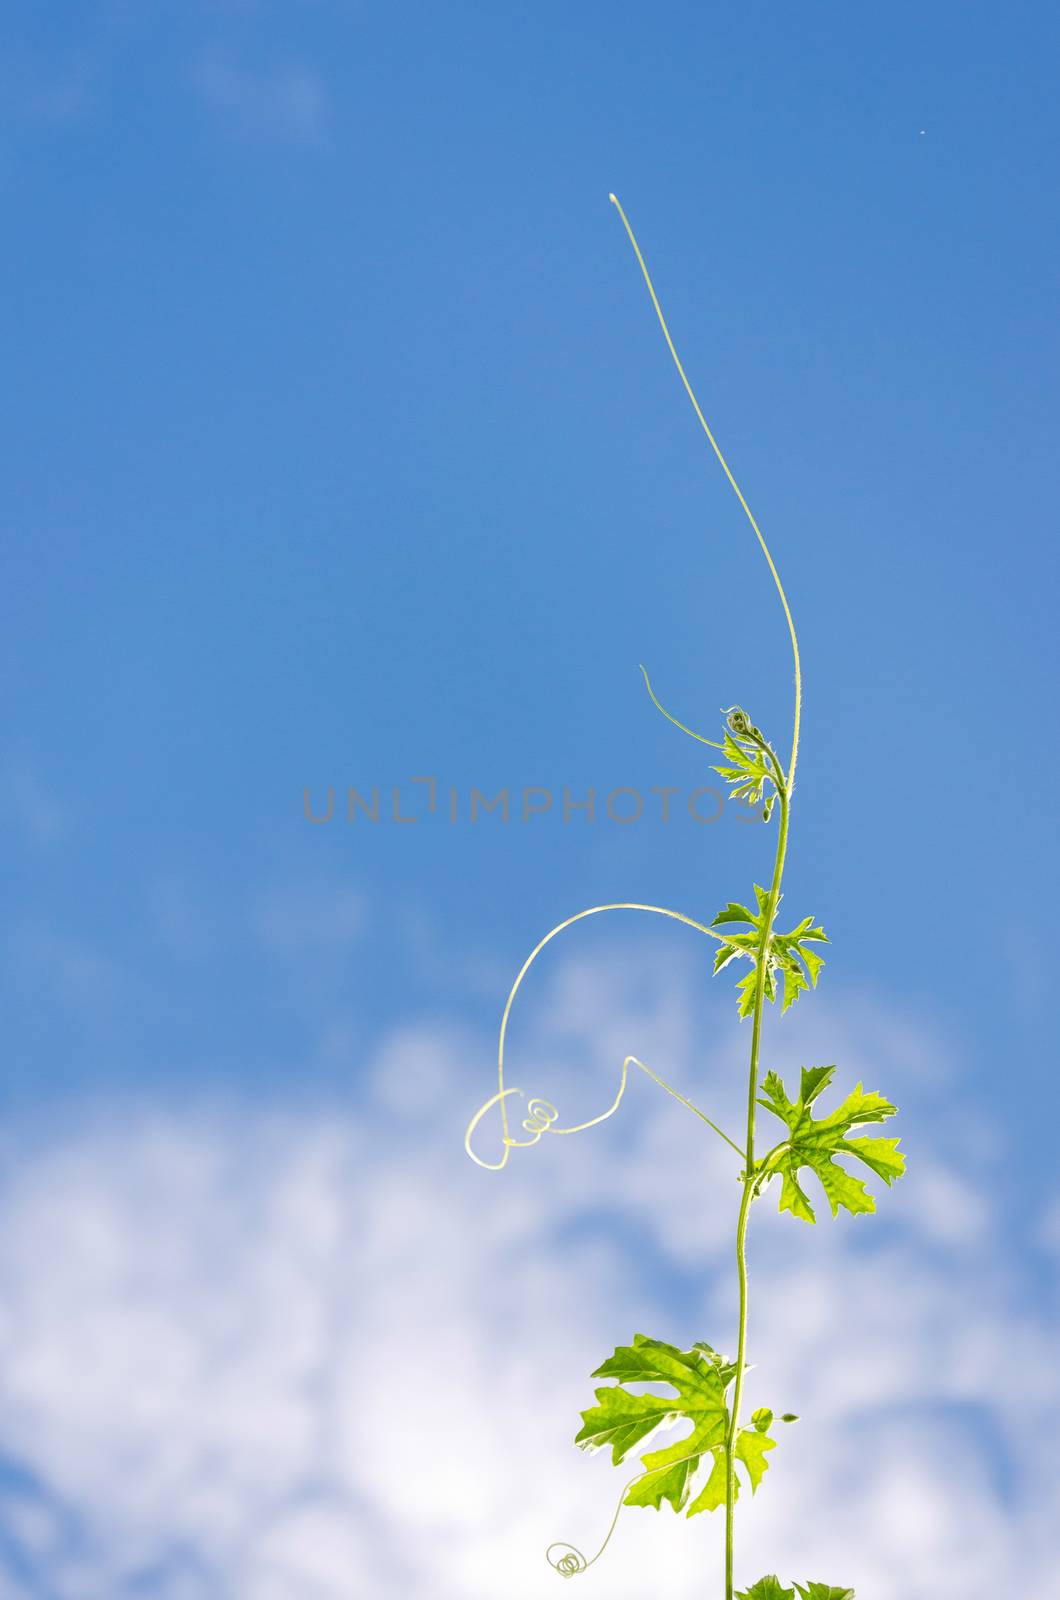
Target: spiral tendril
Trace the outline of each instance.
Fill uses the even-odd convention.
[[[587,1559],[580,1549],[566,1541],[555,1541],[546,1549],[546,1558],[549,1564],[561,1577],[568,1578],[579,1575],[599,1560],[606,1550],[616,1529],[627,1492],[645,1474],[640,1473],[623,1486],[610,1527],[599,1549],[593,1557]],[[559,1556],[553,1556],[558,1551],[564,1552]]]
[[[528,1114],[523,1123],[524,1129],[529,1132],[540,1134],[549,1130],[558,1119],[559,1113],[551,1102],[538,1098],[529,1100],[527,1107]]]
[[[606,1120],[617,1111],[624,1094],[630,1065],[635,1065],[706,1123],[742,1158],[744,1153],[737,1144],[700,1110],[649,1068],[631,1055],[623,1063],[618,1093],[612,1106],[604,1113],[581,1124],[557,1128],[558,1113],[550,1102],[535,1098],[528,1102],[522,1126],[530,1139],[517,1139],[512,1136],[507,1105],[510,1096],[524,1094],[521,1089],[506,1086],[504,1081],[505,1055],[508,1026],[514,1001],[529,970],[543,950],[558,934],[583,919],[610,911],[638,911],[659,915],[688,926],[720,943],[725,943],[724,937],[713,929],[684,914],[668,908],[638,903],[616,903],[588,908],[566,919],[548,932],[530,953],[512,984],[501,1018],[497,1060],[498,1070],[497,1091],[472,1116],[465,1133],[465,1150],[471,1159],[487,1170],[499,1171],[506,1167],[512,1148],[525,1148],[536,1144],[545,1133],[570,1134],[584,1131]],[[499,1107],[501,1119],[501,1155],[497,1161],[484,1160],[473,1148],[473,1138],[479,1124],[495,1105]]]
[[[549,1545],[545,1553],[547,1562],[561,1577],[568,1578],[579,1575],[597,1562],[604,1554],[616,1530],[628,1492],[634,1485],[655,1474],[670,1472],[674,1467],[701,1460],[701,1453],[694,1453],[662,1466],[643,1470],[630,1479],[621,1490],[613,1519],[600,1548],[592,1558],[587,1559],[580,1549],[566,1541],[556,1541]],[[556,1551],[565,1552],[559,1556],[553,1556]]]
[[[598,1116],[576,1125],[558,1127],[559,1112],[551,1102],[539,1097],[529,1099],[521,1126],[531,1137],[519,1140],[508,1133],[502,1135],[504,1155],[499,1163],[487,1163],[474,1153],[471,1141],[480,1121],[496,1105],[503,1106],[507,1097],[524,1095],[524,1090],[510,1086],[492,1097],[479,1108],[468,1127],[465,1142],[468,1154],[480,1165],[497,1171],[505,1165],[508,1153],[514,1148],[529,1148],[537,1144],[545,1134],[570,1135],[585,1131],[606,1121],[619,1109],[628,1083],[630,1067],[637,1067],[669,1094],[702,1120],[742,1158],[744,1153],[737,1144],[700,1109],[635,1056],[627,1056],[622,1063],[618,1092],[610,1107]]]
[[[545,1557],[550,1565],[561,1577],[568,1578],[578,1575],[586,1570],[590,1563],[578,1548],[565,1542],[559,1541],[549,1546]],[[556,1556],[552,1553],[559,1550],[565,1552],[560,1556]]]

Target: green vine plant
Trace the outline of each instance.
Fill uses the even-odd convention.
[[[735,1358],[731,1360],[703,1341],[686,1350],[642,1334],[617,1347],[592,1376],[612,1381],[595,1390],[595,1402],[583,1412],[575,1443],[589,1453],[609,1448],[615,1465],[625,1462],[663,1430],[687,1424],[688,1431],[676,1443],[637,1454],[638,1472],[624,1485],[610,1530],[590,1560],[574,1545],[556,1542],[545,1552],[552,1568],[567,1579],[597,1563],[614,1535],[623,1506],[672,1510],[688,1517],[725,1508],[725,1600],[853,1600],[854,1589],[814,1582],[785,1587],[774,1574],[762,1577],[741,1592],[735,1589],[735,1510],[742,1476],[753,1494],[761,1483],[776,1444],[774,1423],[793,1424],[795,1415],[759,1408],[744,1425],[741,1414],[749,1345],[748,1227],[753,1206],[770,1192],[778,1195],[779,1210],[806,1224],[817,1221],[811,1174],[835,1218],[841,1208],[854,1215],[875,1211],[875,1198],[848,1163],[891,1185],[906,1166],[896,1138],[868,1136],[858,1131],[892,1118],[897,1107],[860,1083],[833,1109],[818,1116],[818,1103],[832,1087],[834,1066],[803,1067],[798,1085],[790,1090],[775,1071],[760,1072],[765,1008],[781,1000],[781,1015],[818,982],[827,936],[808,914],[782,931],[778,923],[800,739],[802,677],[797,634],[786,593],[768,546],[703,414],[674,345],[644,257],[621,204],[612,193],[674,364],[703,431],[744,512],[770,571],[786,621],[794,669],[793,733],[786,764],[746,711],[734,706],[725,715],[720,741],[705,737],[675,718],[659,701],[642,666],[647,691],[658,710],[685,734],[720,753],[716,768],[734,798],[760,808],[766,825],[777,815],[776,840],[769,886],[754,885],[752,899],[728,902],[709,924],[667,907],[626,902],[590,907],[565,920],[539,940],[514,980],[500,1020],[496,1091],[472,1117],[464,1141],[469,1156],[492,1172],[505,1168],[513,1150],[535,1147],[545,1136],[575,1135],[603,1123],[618,1111],[634,1067],[697,1117],[737,1160],[741,1196],[734,1234],[739,1307]],[[616,1097],[608,1109],[585,1123],[562,1125],[555,1105],[505,1083],[505,1045],[513,1004],[531,967],[550,941],[585,918],[619,910],[671,918],[715,942],[714,972],[733,967],[741,971],[737,992],[740,1019],[750,1019],[746,1125],[741,1141],[731,1137],[705,1112],[634,1055],[623,1060]],[[474,1144],[482,1121],[494,1110],[499,1114],[500,1152],[494,1161],[480,1155]],[[759,1136],[759,1111],[768,1115],[773,1142]],[[513,1118],[513,1105],[522,1099],[522,1116]]]

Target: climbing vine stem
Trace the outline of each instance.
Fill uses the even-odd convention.
[[[802,721],[802,663],[799,657],[799,638],[784,587],[771,551],[704,415],[680,358],[642,251],[617,194],[609,197],[626,230],[667,345],[696,416],[759,542],[785,613],[794,669],[794,712],[791,727],[791,752],[786,777],[770,751],[780,807],[777,850],[757,955],[753,1019],[751,1023],[751,1060],[748,1071],[748,1125],[746,1129],[746,1162],[737,1228],[737,1272],[740,1285],[740,1327],[738,1331],[737,1367],[725,1451],[725,1600],[733,1600],[733,1526],[737,1496],[737,1440],[748,1344],[748,1221],[754,1196],[754,1123],[762,1039],[762,1018],[769,965],[770,945],[788,848],[788,829],[791,818],[791,795],[799,752],[799,733]],[[656,699],[649,682],[647,691]]]
[[[732,1600],[734,1592],[734,1531],[736,1488],[736,1441],[739,1425],[748,1343],[749,1286],[746,1245],[750,1208],[755,1197],[757,1178],[755,1156],[756,1109],[762,1024],[771,935],[780,894],[787,849],[790,815],[790,801],[786,782],[780,780],[778,790],[780,820],[773,874],[756,962],[756,979],[748,1080],[747,1118],[745,1143],[746,1162],[742,1176],[743,1189],[737,1227],[736,1250],[739,1301],[737,1358],[729,1427],[726,1443],[726,1499],[725,1568],[726,1600]]]
[[[643,666],[644,683],[654,705],[669,722],[692,739],[722,753],[715,769],[728,783],[731,797],[761,808],[765,823],[780,809],[770,888],[757,886],[748,904],[730,901],[709,924],[664,906],[627,902],[594,906],[567,918],[539,940],[514,979],[502,1012],[498,1045],[496,1091],[472,1117],[465,1136],[466,1151],[479,1165],[500,1171],[514,1150],[530,1149],[548,1135],[578,1135],[610,1119],[622,1103],[634,1067],[707,1126],[738,1157],[741,1192],[735,1244],[738,1291],[737,1350],[732,1362],[703,1340],[689,1350],[637,1333],[592,1374],[616,1383],[595,1390],[595,1404],[584,1411],[575,1442],[588,1452],[609,1448],[615,1465],[679,1420],[692,1430],[675,1444],[642,1453],[639,1472],[622,1488],[618,1509],[602,1544],[591,1558],[566,1541],[549,1545],[546,1559],[561,1578],[577,1577],[600,1559],[615,1533],[622,1506],[661,1507],[664,1502],[687,1517],[725,1507],[725,1600],[802,1600],[854,1600],[854,1590],[815,1583],[786,1588],[771,1574],[736,1594],[734,1569],[737,1466],[741,1466],[752,1492],[758,1489],[777,1441],[769,1434],[775,1420],[789,1424],[798,1418],[761,1406],[740,1425],[749,1347],[748,1229],[752,1206],[776,1176],[781,1179],[779,1209],[811,1224],[817,1218],[799,1177],[808,1168],[819,1181],[834,1217],[842,1207],[854,1216],[876,1210],[867,1187],[835,1158],[854,1159],[889,1186],[906,1169],[898,1139],[850,1137],[858,1127],[890,1118],[897,1107],[859,1083],[836,1110],[818,1120],[811,1108],[836,1073],[834,1066],[803,1068],[796,1100],[775,1071],[760,1074],[765,1006],[783,996],[783,1011],[817,983],[826,933],[809,915],[784,933],[776,925],[787,853],[801,725],[802,683],[798,639],[788,599],[769,547],[704,417],[674,344],[643,254],[622,206],[611,194],[640,268],[669,351],[700,425],[747,518],[770,571],[788,628],[794,672],[794,699],[790,753],[786,771],[772,746],[743,709],[729,709],[721,743],[698,732],[662,705]],[[633,1055],[625,1056],[616,1095],[609,1108],[585,1121],[562,1125],[556,1107],[543,1098],[527,1098],[517,1133],[508,1110],[524,1092],[505,1082],[505,1053],[513,1004],[533,964],[557,936],[586,918],[617,911],[645,913],[671,919],[716,942],[715,972],[737,961],[751,964],[738,986],[740,1018],[751,1020],[745,1133],[742,1146],[692,1101]],[[785,1138],[756,1159],[756,1116],[759,1105],[785,1125]],[[474,1147],[481,1122],[493,1109],[499,1112],[501,1149],[497,1160],[484,1159]],[[668,1392],[643,1392],[653,1382]]]
[[[668,348],[699,423],[742,508],[766,560],[782,606],[789,633],[794,669],[794,702],[791,751],[786,776],[763,739],[757,741],[767,753],[774,773],[780,807],[780,820],[773,875],[758,948],[750,1052],[743,1188],[737,1229],[736,1252],[739,1294],[738,1350],[726,1448],[726,1600],[734,1600],[734,1524],[736,1489],[736,1448],[746,1362],[749,1294],[746,1243],[749,1214],[755,1191],[754,1145],[762,1023],[774,920],[779,899],[787,848],[790,817],[790,798],[797,763],[801,724],[802,680],[798,638],[788,598],[770,549],[705,417],[676,348],[647,265],[633,229],[616,194],[608,196],[618,212],[639,265]]]

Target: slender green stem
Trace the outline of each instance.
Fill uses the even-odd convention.
[[[746,1239],[750,1208],[754,1195],[756,1103],[762,1022],[770,939],[781,887],[788,840],[790,809],[788,786],[784,783],[778,787],[780,819],[775,863],[756,964],[757,970],[748,1081],[748,1101],[746,1135],[746,1165],[742,1176],[743,1190],[737,1228],[736,1251],[739,1294],[738,1348],[729,1429],[726,1442],[726,1600],[734,1600],[734,1522],[736,1491],[736,1449],[747,1351],[749,1288],[746,1255]]]
[[[737,1229],[736,1252],[739,1289],[739,1349],[729,1431],[726,1441],[726,1503],[725,1562],[726,1600],[732,1600],[734,1579],[734,1515],[736,1490],[735,1467],[735,1449],[746,1347],[748,1300],[748,1283],[746,1259],[746,1234],[752,1195],[752,1186],[745,1174]]]
[[[787,849],[790,799],[793,790],[800,743],[802,692],[802,676],[798,641],[794,621],[785,589],[767,543],[705,417],[678,354],[648,268],[629,220],[615,194],[611,195],[635,255],[672,360],[701,427],[749,523],[768,566],[781,604],[790,637],[794,672],[794,703],[791,750],[786,774],[772,751],[762,741],[762,747],[775,773],[781,816],[774,871],[758,955],[749,1076],[748,1110],[744,1183],[737,1234],[737,1260],[740,1296],[739,1321],[739,1347],[731,1417],[727,1439],[726,1552],[726,1600],[733,1600],[733,1518],[735,1498],[735,1453],[747,1344],[748,1286],[746,1264],[746,1238],[748,1219],[755,1188],[754,1134],[759,1055],[768,953]],[[695,738],[710,743],[671,715],[656,701],[665,716]]]

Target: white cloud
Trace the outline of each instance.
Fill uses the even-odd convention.
[[[23,757],[10,757],[0,770],[0,820],[14,825],[22,835],[38,846],[53,844],[64,836],[68,828],[67,812],[41,778],[35,766]]]
[[[95,1028],[109,1021],[124,995],[126,987],[125,973],[110,955],[78,936],[64,933],[49,925],[33,922],[25,925],[9,936],[6,942],[10,967],[27,990],[38,994],[48,1010],[60,1009],[77,1018],[84,1026]]]
[[[161,873],[150,887],[148,902],[149,911],[155,931],[169,953],[181,959],[190,961],[211,955],[215,947],[215,930],[212,926],[205,896],[195,890],[184,875],[176,872]]]
[[[436,1119],[443,1113],[470,1065],[478,1061],[482,1041],[472,1030],[455,1024],[450,1019],[438,1018],[427,1021],[409,1022],[398,1025],[383,1042],[372,1062],[367,1084],[379,1106],[399,1116],[410,1119]]]
[[[271,136],[308,144],[318,143],[326,132],[330,107],[328,92],[319,71],[304,62],[290,61],[271,68],[254,68],[237,62],[217,50],[203,56],[191,72],[191,84],[201,98],[241,134]]]
[[[98,71],[94,63],[83,57],[76,57],[63,63],[49,61],[47,65],[8,53],[0,68],[0,121],[29,129],[40,130],[65,128],[82,120],[92,108]]]
[[[367,901],[362,892],[355,887],[333,883],[314,885],[301,882],[283,887],[275,887],[260,896],[252,912],[252,927],[263,946],[270,951],[286,956],[314,956],[330,948],[345,948],[362,934],[367,918]]]
[[[356,1018],[349,1009],[349,991],[359,957],[359,945],[371,923],[368,901],[359,888],[347,882],[291,881],[277,884],[257,897],[249,909],[249,931],[271,966],[269,979],[302,1016],[315,1039],[313,1059],[317,1066],[342,1069],[359,1060],[362,1044]]]
[[[237,1106],[153,1111],[112,1105],[37,1144],[9,1138],[0,1207],[0,1449],[29,1487],[3,1493],[8,1543],[60,1600],[122,1600],[146,1580],[167,1600],[387,1600],[537,1600],[559,1588],[542,1559],[551,1538],[572,1538],[590,1554],[609,1523],[624,1473],[569,1446],[594,1365],[638,1327],[680,1340],[730,1341],[734,1319],[729,1264],[736,1185],[725,1153],[697,1123],[644,1081],[615,1120],[583,1139],[545,1141],[495,1176],[474,1168],[459,1151],[465,1101],[488,1091],[490,1043],[449,1022],[408,1022],[375,1053],[359,1110],[341,1115]],[[882,1208],[891,1221],[801,1226],[762,1205],[754,1222],[751,1401],[797,1410],[806,1420],[784,1433],[763,1491],[741,1508],[742,1566],[847,1583],[872,1600],[953,1599],[1047,1590],[1049,1507],[1059,1482],[1048,1444],[1060,1410],[1047,1318],[1034,1312],[1001,1217],[970,1212],[961,1176],[927,1151]],[[560,965],[519,1028],[520,1078],[590,1112],[610,1098],[620,1055],[634,1047],[679,1081],[697,1055],[681,983],[656,1007],[621,963]],[[658,1592],[660,1571],[674,1600],[718,1587],[721,1524],[627,1511],[607,1557],[578,1580],[578,1594],[627,1600]],[[864,1013],[865,1075],[891,1088],[890,1053],[909,1050],[908,1029],[888,1041],[881,1011]],[[731,1060],[735,1030],[723,1021],[711,1063]],[[608,1049],[575,1067],[594,1025]],[[736,1085],[716,1096],[726,1117],[739,1101]],[[820,1009],[816,1028],[853,1022]]]

